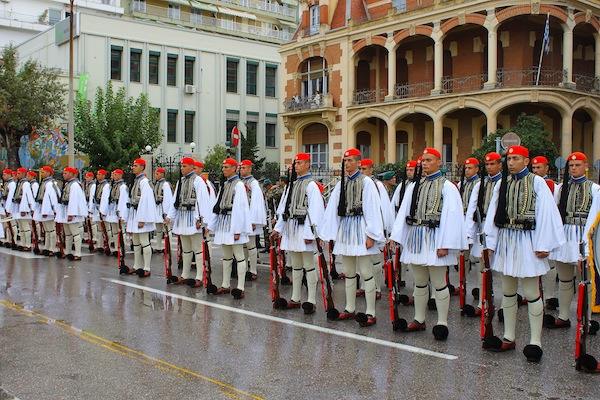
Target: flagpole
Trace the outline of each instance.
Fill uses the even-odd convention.
[[[549,43],[549,19],[550,13],[548,12],[544,31],[544,35],[542,41],[542,46],[539,59],[537,75],[536,80],[536,84],[534,85],[538,86],[541,73],[541,68],[543,59],[543,55],[546,48],[546,44],[547,40]]]

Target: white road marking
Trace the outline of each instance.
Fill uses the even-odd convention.
[[[154,293],[188,301],[207,306],[248,316],[289,325],[314,331],[361,341],[374,344],[398,349],[424,355],[435,357],[447,360],[456,360],[458,356],[433,351],[413,346],[408,345],[341,331],[300,322],[288,319],[282,318],[220,304],[189,297],[178,294],[115,279],[101,278],[103,280],[124,286],[149,291]]]

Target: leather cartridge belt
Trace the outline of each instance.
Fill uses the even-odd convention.
[[[347,212],[346,216],[362,216],[363,214],[363,208],[361,207],[354,207]]]
[[[566,212],[565,222],[566,224],[575,225],[580,225],[584,226],[585,225],[587,221],[588,213],[584,212],[568,212],[567,214]]]
[[[138,208],[138,204],[128,203],[126,204],[127,208],[133,208],[135,210],[139,209]]]
[[[431,228],[436,228],[440,226],[440,220],[438,219],[425,219],[415,218],[410,216],[406,216],[406,223],[411,226],[423,226]]]
[[[232,207],[226,207],[221,209],[220,208],[219,214],[222,215],[231,215],[232,209]]]
[[[195,205],[193,204],[183,204],[177,207],[178,210],[185,210],[189,211],[191,210],[195,210]]]
[[[497,224],[498,228],[510,229],[527,231],[528,230],[535,230],[536,226],[535,220],[531,219],[532,220],[524,219],[509,219],[507,223],[503,224]]]

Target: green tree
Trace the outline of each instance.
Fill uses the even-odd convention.
[[[207,154],[204,158],[204,170],[208,172],[216,172],[220,173],[223,161],[227,158],[226,148],[223,146],[218,144],[213,147],[208,149]]]
[[[82,97],[78,97],[75,108],[75,147],[89,156],[90,165],[93,169],[100,168],[112,169],[117,168],[125,168],[136,158],[145,152],[145,147],[149,145],[155,148],[162,142],[162,135],[159,125],[159,116],[157,111],[151,107],[146,94],[142,94],[136,99],[131,97],[127,98],[125,88],[120,88],[115,92],[109,80],[106,90],[98,87],[94,103]]]
[[[544,123],[537,117],[522,113],[518,116],[516,125],[508,129],[500,129],[485,138],[484,142],[481,147],[474,151],[472,156],[475,157],[481,161],[488,152],[496,151],[496,138],[500,138],[508,132],[515,132],[521,139],[521,145],[525,146],[529,151],[531,160],[534,156],[544,155],[549,161],[549,165],[554,169],[554,161],[558,156],[558,152],[555,145],[547,138],[551,137],[551,133],[544,130]]]
[[[253,127],[246,124],[246,131],[247,129],[246,136],[240,132],[241,154],[241,160],[249,160],[253,162],[255,170],[261,170],[264,162],[266,158],[259,158],[258,154],[259,148],[257,142],[257,138],[256,131]]]
[[[58,75],[55,70],[41,66],[37,61],[28,60],[19,67],[18,50],[12,45],[7,45],[0,53],[0,115],[0,134],[2,138],[3,146],[7,148],[8,163],[11,168],[19,167],[19,160],[18,153],[21,137],[31,134],[33,128],[38,129],[51,128],[54,119],[64,119],[66,108],[64,100],[65,88],[59,81]]]

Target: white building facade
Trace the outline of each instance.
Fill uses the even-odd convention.
[[[147,92],[151,105],[160,111],[161,128],[164,134],[162,144],[152,152],[169,155],[193,153],[190,143],[195,142],[197,156],[204,157],[210,147],[225,144],[234,125],[244,134],[248,124],[255,129],[261,157],[266,157],[268,161],[279,161],[279,123],[277,115],[280,108],[279,91],[280,58],[278,45],[229,36],[135,20],[80,13],[76,17],[74,48],[74,73],[77,78],[87,73],[87,98],[93,100],[97,88],[106,86],[107,81],[111,80],[115,88],[124,87],[128,95],[136,97]],[[69,42],[58,44],[54,27],[18,45],[20,60],[36,59],[43,65],[63,71],[66,80],[69,62]]]

